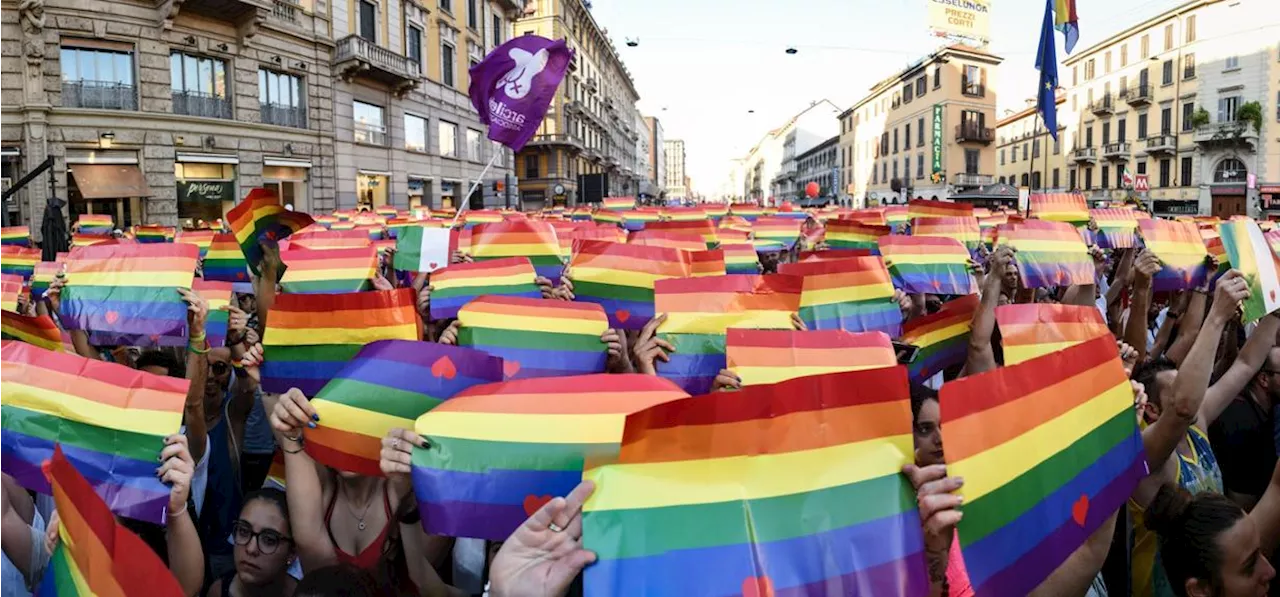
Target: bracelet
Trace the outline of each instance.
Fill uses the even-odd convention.
[[[180,510],[168,514],[168,518],[174,518],[181,515],[187,513],[189,502],[183,504],[183,506]]]
[[[297,435],[293,436],[286,435],[282,434],[283,438],[291,441],[301,443],[302,439],[302,434],[298,433]]]
[[[189,336],[189,343],[196,343],[201,342],[206,340],[207,334],[203,332],[197,336]]]
[[[232,359],[231,362],[232,367],[236,369],[244,369],[243,359]]]
[[[282,451],[286,454],[296,454],[301,452],[305,449],[300,442],[299,447],[294,450],[289,450],[282,447]]]
[[[189,352],[196,354],[207,354],[210,349],[206,342],[204,349],[195,348],[197,347],[189,344],[187,348]]]

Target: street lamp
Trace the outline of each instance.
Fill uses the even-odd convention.
[[[788,47],[785,49],[785,53],[789,55],[794,55],[798,53],[798,49],[794,47]]]

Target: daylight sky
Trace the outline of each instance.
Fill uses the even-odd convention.
[[[926,32],[925,0],[592,0],[592,13],[616,44],[637,85],[641,112],[661,119],[666,137],[686,140],[688,170],[697,190],[710,195],[719,192],[729,170],[729,159],[742,156],[769,129],[779,126],[814,100],[826,98],[844,109],[863,97],[870,86],[937,48],[944,42]],[[1034,57],[1044,6],[1043,0],[992,0],[991,51],[1004,58],[995,83],[1000,117],[1006,109],[1024,109],[1037,84]],[[1081,34],[1078,50],[1186,0],[1077,0]],[[625,39],[639,39],[639,47],[627,48]],[[796,55],[784,54],[789,45],[800,50]],[[1059,60],[1065,58],[1059,35]]]

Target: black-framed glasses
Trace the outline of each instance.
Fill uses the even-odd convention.
[[[226,375],[230,370],[230,365],[227,363],[219,361],[210,363],[210,371],[216,376]]]
[[[233,528],[233,534],[236,545],[245,546],[252,540],[256,539],[259,551],[268,555],[274,553],[282,543],[292,543],[292,539],[272,529],[265,529],[261,531],[255,532],[250,524],[241,520],[234,523]]]

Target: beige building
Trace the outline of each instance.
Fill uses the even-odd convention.
[[[616,48],[590,12],[589,3],[582,0],[530,0],[515,26],[517,34],[535,34],[554,39],[565,39],[576,54],[560,91],[556,96],[539,131],[517,157],[522,196],[526,206],[596,202],[605,196],[637,195],[644,175],[636,171],[636,141],[643,132],[636,125],[638,95],[633,81]]]
[[[1003,59],[985,51],[958,44],[945,47],[875,85],[867,96],[839,116],[841,184],[857,206],[901,202],[916,196],[941,199],[993,183],[996,179],[995,123],[996,105],[996,68]]]
[[[329,0],[194,0],[161,2],[65,0],[2,1],[3,70],[1,136],[5,188],[52,158],[52,167],[17,192],[6,207],[11,224],[30,223],[38,238],[40,218],[50,192],[69,200],[69,214],[104,213],[112,215],[118,228],[147,223],[168,224],[221,217],[248,189],[264,185],[277,188],[287,203],[308,211],[333,208],[334,176]]]
[[[1128,173],[1138,182],[1138,195],[1150,201],[1154,213],[1166,215],[1259,215],[1258,190],[1249,188],[1248,180],[1280,182],[1280,170],[1263,158],[1280,152],[1274,103],[1280,82],[1275,75],[1280,28],[1272,0],[1192,0],[1125,30],[1089,48],[1080,49],[1064,61],[1059,80],[1068,87],[1066,109],[1059,113],[1059,122],[1068,124],[1070,159],[1067,187],[1081,189],[1093,200],[1121,198],[1131,192],[1122,183]],[[1261,132],[1240,123],[1251,101],[1262,106]],[[1151,191],[1141,191],[1144,180]]]
[[[1037,108],[1033,105],[1019,112],[1010,114],[997,122],[996,132],[997,142],[997,182],[1020,187],[1027,187],[1033,191],[1067,191],[1068,150],[1064,149],[1066,138],[1066,126],[1060,123],[1056,141],[1050,134],[1042,122]],[[1065,95],[1057,98],[1057,107],[1060,112],[1066,101]]]

